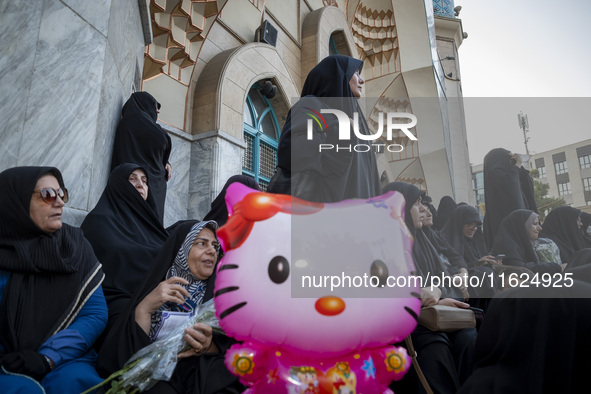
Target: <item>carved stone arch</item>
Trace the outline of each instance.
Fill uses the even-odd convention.
[[[314,66],[318,64],[321,60],[329,55],[329,40],[331,35],[335,32],[342,32],[345,36],[348,49],[352,56],[357,57],[357,51],[351,31],[344,12],[338,8],[329,6],[318,9],[308,14],[303,22],[302,31],[302,58],[301,56],[302,76],[303,80]]]
[[[238,139],[242,140],[243,126],[243,107],[250,87],[256,82],[262,79],[272,79],[278,88],[278,94],[289,107],[291,98],[300,96],[298,90],[279,54],[273,46],[262,43],[249,43],[234,49],[222,52],[215,56],[204,68],[198,80],[195,91],[193,106],[192,134],[198,134],[220,130]]]

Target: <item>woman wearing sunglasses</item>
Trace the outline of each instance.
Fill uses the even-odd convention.
[[[85,239],[81,230],[62,223],[62,209],[69,198],[60,171],[52,167],[15,167],[0,173],[0,243],[0,385],[3,393],[80,393],[101,381],[94,367],[97,355],[91,347],[105,327],[107,320],[107,308],[101,286],[104,275],[90,245]]]
[[[105,274],[104,290],[109,312],[109,319],[105,336],[133,293],[141,283],[150,268],[152,262],[161,249],[169,234],[159,221],[157,208],[152,192],[151,177],[137,164],[125,163],[117,167],[112,171],[104,191],[97,204],[89,213],[81,225],[84,234],[92,246],[96,255],[103,266]]]

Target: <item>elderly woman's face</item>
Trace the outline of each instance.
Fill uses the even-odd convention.
[[[32,220],[41,230],[47,233],[52,233],[58,230],[62,227],[62,214],[64,202],[58,195],[52,203],[45,202],[41,196],[40,192],[33,192],[32,197],[30,202],[29,213]],[[41,177],[37,182],[34,190],[38,191],[47,188],[51,188],[55,190],[61,189],[59,183],[55,176],[48,174]]]
[[[426,218],[427,209],[422,205],[420,197],[411,208],[410,211],[414,227],[417,229],[421,229]]]
[[[191,272],[197,279],[204,280],[208,278],[212,275],[217,259],[217,255],[219,248],[219,243],[215,235],[212,230],[208,228],[204,228],[198,234],[190,250],[187,262]]]
[[[539,233],[542,229],[541,225],[540,227],[539,217],[536,217],[528,230],[530,241],[534,241],[538,239]]]
[[[147,177],[142,169],[135,169],[130,175],[128,179],[129,181],[136,189],[140,194],[145,201],[148,196],[148,190]]]

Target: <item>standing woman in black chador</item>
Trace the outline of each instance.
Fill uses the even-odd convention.
[[[537,212],[534,196],[533,181],[529,173],[521,164],[521,156],[502,148],[496,148],[486,154],[483,165],[484,175],[485,208],[484,227],[483,231],[487,247],[491,248],[498,231],[501,222],[508,214],[517,209],[527,209]]]
[[[100,264],[80,229],[62,223],[63,208],[69,197],[59,169],[51,167],[16,167],[0,172],[0,314],[0,391],[4,393],[80,393],[101,381],[95,369],[96,354],[92,347],[107,323],[107,309],[101,285],[104,275]]]
[[[357,112],[359,133],[369,136],[370,132],[357,101],[362,95],[364,81],[360,74],[363,64],[361,60],[341,55],[326,56],[307,76],[301,95],[302,99],[291,108],[281,135],[278,148],[278,169],[269,186],[268,192],[290,194],[307,200],[321,202],[334,202],[352,198],[369,198],[380,194],[379,176],[374,152],[370,150],[366,152],[358,152],[353,149],[336,149],[337,145],[354,146],[363,142],[354,134],[351,124]],[[334,114],[321,114],[321,109],[336,109],[345,113],[349,118],[350,140],[339,140],[339,122]],[[308,120],[321,118],[326,121],[312,121],[313,131],[313,140],[307,140]],[[319,151],[320,144],[331,145],[335,148]]]
[[[137,164],[125,163],[114,169],[110,176],[104,191],[96,206],[87,216],[80,227],[93,248],[95,253],[102,265],[106,276],[103,286],[109,312],[108,330],[150,268],[152,263],[167,239],[168,234],[158,219],[155,205],[151,192],[151,180]]]
[[[161,223],[163,222],[167,183],[171,176],[171,167],[168,161],[171,151],[171,137],[156,123],[158,116],[160,105],[154,97],[146,92],[134,92],[122,108],[122,117],[117,128],[114,145],[111,166],[111,170],[123,163],[136,163],[145,169],[150,180],[150,192],[156,205],[157,215]]]

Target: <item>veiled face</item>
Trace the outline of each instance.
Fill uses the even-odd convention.
[[[433,225],[433,215],[429,208],[424,207],[426,208],[424,223],[424,225],[427,227],[432,227]]]
[[[36,225],[43,231],[47,233],[52,233],[58,230],[62,227],[62,214],[64,203],[62,199],[57,196],[53,203],[49,203],[43,200],[40,193],[36,192],[32,194],[30,203],[29,212],[31,218]],[[56,190],[60,188],[59,182],[55,176],[48,174],[41,177],[37,182],[34,190],[40,190],[46,188],[52,188]]]
[[[135,169],[130,175],[128,179],[129,181],[136,189],[140,194],[145,201],[148,196],[148,190],[147,177],[142,169]]]
[[[471,222],[463,225],[463,233],[465,237],[470,239],[474,237],[474,235],[480,226],[480,223],[476,222]]]
[[[350,87],[354,97],[359,98],[362,96],[364,81],[364,80],[361,76],[359,71],[358,69],[353,75],[349,82]]]
[[[538,239],[539,235],[539,233],[542,229],[542,228],[539,223],[539,217],[536,217],[531,225],[528,230],[529,236],[531,241],[534,241]]]
[[[420,197],[415,203],[410,210],[411,215],[415,229],[421,229],[426,218],[426,215],[427,209],[422,205]]]
[[[219,243],[215,235],[211,229],[207,228],[203,228],[197,236],[190,250],[187,260],[188,265],[191,272],[197,279],[204,280],[210,277],[213,273],[213,272],[217,258],[217,253],[219,249]]]

